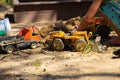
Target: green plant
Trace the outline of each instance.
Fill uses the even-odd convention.
[[[40,67],[41,66],[41,62],[38,60],[36,60],[34,64],[36,68],[37,67]]]
[[[0,3],[0,4],[4,6],[8,5],[12,6],[13,4],[13,0],[1,0]]]
[[[12,6],[13,4],[13,0],[5,0],[7,4]]]

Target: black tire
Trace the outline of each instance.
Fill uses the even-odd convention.
[[[80,40],[78,40],[75,42],[75,46],[74,46],[76,51],[80,51],[78,52],[83,51],[87,48],[86,47],[87,44],[85,40],[78,39]]]
[[[14,46],[10,45],[5,47],[5,52],[8,54],[10,54],[14,52],[15,48]]]
[[[36,42],[32,42],[30,45],[30,48],[33,49],[37,48],[37,43]]]
[[[64,48],[64,44],[62,40],[60,39],[55,39],[53,42],[53,49],[58,51],[62,51]]]
[[[104,25],[100,26],[97,28],[97,33],[100,37],[101,35],[101,38],[107,38],[109,36],[110,32],[110,30],[108,26]]]

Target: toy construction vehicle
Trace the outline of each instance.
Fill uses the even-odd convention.
[[[110,32],[110,28],[108,22],[109,21],[107,21],[102,17],[94,17],[89,25],[90,26],[88,30],[92,32],[93,32],[93,36],[99,35],[100,36],[102,37],[100,38],[107,38],[109,36]],[[104,33],[104,34],[103,35],[103,33]]]
[[[89,43],[89,39],[92,35],[91,31],[87,36],[87,32],[85,31],[78,31],[77,33],[77,31],[73,33],[66,33],[62,31],[54,31],[49,33],[50,38],[51,39],[47,40],[48,45],[51,47],[51,45],[53,49],[59,51],[61,51],[66,47],[74,46],[75,50],[78,51],[84,51]]]
[[[11,53],[19,48],[19,47],[28,46],[33,49],[37,47],[39,42],[40,42],[40,33],[38,32],[40,32],[38,28],[36,27],[24,27],[19,33],[18,35],[14,36],[9,36],[2,38],[0,38],[0,46],[1,50],[6,52],[7,53]]]
[[[42,37],[46,37],[47,36],[49,32],[54,31],[60,31],[61,30],[65,32],[66,33],[68,33],[69,32],[77,29],[79,24],[80,24],[81,20],[81,17],[78,16],[78,17],[67,19],[69,20],[62,21],[64,20],[59,20],[53,24],[50,25],[46,27],[41,28],[41,29],[40,33]],[[102,17],[94,17],[91,22],[88,26],[89,26],[89,29],[85,30],[89,32],[89,31],[92,32],[94,37],[96,37],[98,35],[102,37],[100,38],[105,38],[109,36],[110,32],[110,28],[108,22],[109,21],[107,21]]]

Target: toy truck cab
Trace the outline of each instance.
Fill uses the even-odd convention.
[[[29,43],[27,44],[30,45],[31,48],[36,48],[38,43],[40,42],[40,32],[38,28],[34,26],[32,27],[24,27],[19,33],[20,36],[24,37],[24,42],[25,42]]]
[[[92,36],[92,35],[91,31],[87,36],[87,32],[85,31],[78,31],[77,33],[77,31],[73,33],[66,33],[62,31],[54,31],[49,33],[50,38],[51,39],[47,40],[48,45],[49,43],[51,47],[52,46],[54,50],[60,51],[64,49],[66,47],[74,46],[75,50],[77,51],[81,51],[85,50],[87,46],[89,43],[88,39]]]
[[[19,33],[19,35],[24,37],[24,40],[31,40],[35,41],[40,42],[40,32],[38,28],[36,27],[24,27]]]

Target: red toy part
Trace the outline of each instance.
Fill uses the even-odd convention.
[[[24,40],[35,40],[39,42],[40,42],[40,32],[38,28],[34,26],[30,27],[25,27],[19,32],[19,36],[20,35],[24,37]]]

